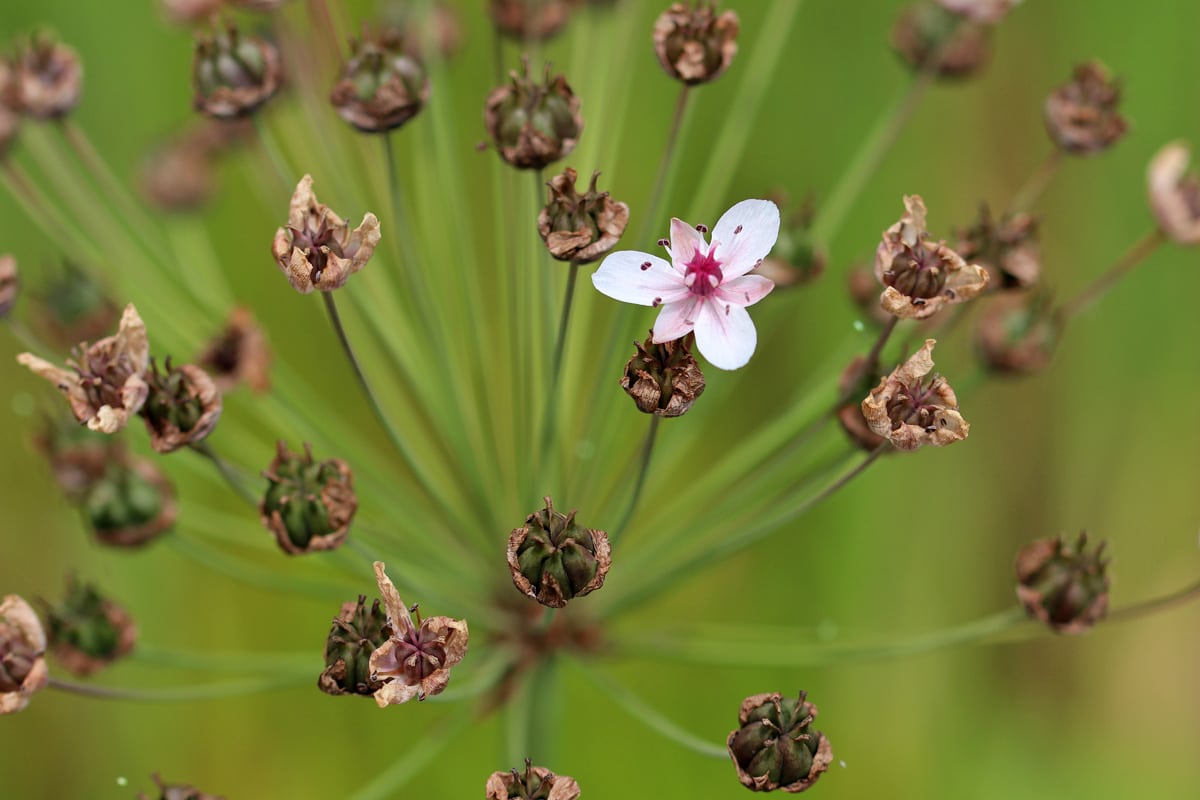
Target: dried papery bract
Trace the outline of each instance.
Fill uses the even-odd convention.
[[[1070,154],[1084,156],[1097,154],[1107,149],[1124,135],[1128,126],[1118,109],[1120,98],[1120,85],[1099,61],[1090,61],[1076,67],[1072,80],[1061,86],[1049,95],[1045,104],[1044,115],[1047,131],[1059,148]]]
[[[21,353],[16,360],[37,374],[52,382],[66,397],[76,418],[93,430],[111,434],[123,429],[131,417],[140,410],[148,394],[148,386],[145,376],[149,361],[149,350],[145,327],[134,306],[130,304],[126,307],[116,335],[104,338],[91,345],[81,345],[67,363],[67,368],[61,368],[29,353]]]
[[[193,64],[194,109],[216,118],[225,119],[244,117],[254,112],[271,98],[279,90],[282,80],[281,60],[277,48],[267,41],[241,33],[236,27],[231,25],[224,29],[216,29],[210,34],[197,34]]]
[[[335,549],[344,542],[357,507],[357,496],[353,487],[353,474],[347,463],[337,458],[315,462],[309,445],[305,443],[303,455],[290,452],[283,441],[278,441],[276,457],[262,475],[268,480],[268,487],[259,506],[262,524],[274,535],[279,546],[290,555]]]
[[[381,647],[391,636],[392,630],[388,624],[387,614],[381,606],[380,600],[376,599],[370,606],[366,606],[366,596],[359,595],[357,602],[348,602],[343,605],[327,637],[324,653],[325,668],[318,679],[318,686],[323,692],[333,695],[353,694],[363,696],[373,696],[383,685],[382,681],[371,676],[370,659],[373,652]]]
[[[965,302],[980,294],[988,283],[988,273],[983,267],[967,263],[943,242],[931,242],[926,227],[926,210],[921,196],[914,195],[903,198],[906,210],[900,220],[885,231],[875,257],[875,276],[886,287],[880,298],[880,306],[895,317],[921,319],[931,316],[947,305]]]
[[[148,397],[140,412],[150,436],[152,446],[159,453],[170,453],[182,447],[202,441],[212,432],[221,417],[223,399],[212,378],[199,366],[187,364],[174,368],[168,358],[165,365],[165,372],[160,372],[153,360],[146,378],[150,388]]]
[[[980,69],[990,58],[992,48],[989,28],[948,11],[940,5],[926,1],[902,8],[891,30],[891,44],[896,53],[915,71],[932,70],[938,77],[950,79],[966,78]]]
[[[203,792],[192,785],[176,784],[168,784],[160,778],[158,774],[153,774],[151,777],[157,788],[156,793],[152,796],[140,791],[137,800],[226,800],[225,796],[217,796]]]
[[[467,621],[441,616],[422,618],[418,611],[415,624],[410,609],[403,603],[382,562],[374,562],[375,574],[392,634],[370,657],[370,679],[384,681],[374,696],[379,707],[404,703],[414,698],[421,700],[441,693],[448,683],[450,671],[466,654],[469,636]]]
[[[936,341],[928,338],[922,347],[889,375],[885,376],[862,403],[862,412],[872,432],[887,439],[899,450],[911,451],[926,445],[943,446],[967,438],[970,426],[958,411],[957,399],[952,388],[944,378],[936,374],[926,383],[925,378],[933,369],[932,351]]]
[[[1195,172],[1186,171],[1191,157],[1189,148],[1183,142],[1173,142],[1161,149],[1152,160],[1147,171],[1148,194],[1151,206],[1162,232],[1178,245],[1200,245],[1200,179]]]
[[[312,189],[312,177],[305,174],[298,184],[291,199],[287,228],[278,228],[272,246],[272,254],[294,289],[304,294],[314,291],[331,291],[344,286],[350,276],[363,268],[372,256],[381,236],[378,218],[373,213],[367,212],[358,227],[353,229],[327,206],[318,201]]]
[[[574,148],[581,134],[584,123],[580,110],[581,103],[562,74],[552,77],[549,63],[547,64],[542,82],[535,81],[530,73],[529,61],[525,58],[521,73],[510,72],[510,83],[494,88],[485,101],[484,120],[485,126],[499,154],[506,162],[519,169],[540,169],[568,155]]]
[[[854,398],[838,409],[837,414],[839,423],[843,430],[858,447],[870,453],[886,442],[886,438],[874,432],[863,415],[862,405],[858,398],[869,392],[875,382],[875,377],[878,373],[864,368],[865,356],[858,356],[850,362],[840,376],[837,389],[839,398]]]
[[[0,254],[0,318],[6,317],[16,302],[19,286],[18,266],[16,258],[10,254]]]
[[[824,735],[812,727],[818,708],[806,700],[807,694],[802,690],[796,698],[786,698],[780,693],[764,693],[745,698],[739,710],[739,728],[728,735],[727,748],[735,764],[740,783],[754,791],[768,791],[781,790],[788,793],[800,793],[810,788],[828,768],[833,759],[831,745]]]
[[[739,23],[737,15],[732,11],[717,12],[713,2],[701,2],[691,7],[682,3],[674,3],[657,18],[653,31],[654,49],[660,63],[669,76],[688,85],[695,85],[712,81],[719,77],[727,70],[736,54]]]
[[[76,51],[47,34],[40,33],[33,36],[28,46],[19,51],[15,65],[16,93],[20,110],[28,116],[38,119],[51,119],[64,117],[79,103],[82,86],[82,65]]]
[[[988,25],[996,25],[1023,0],[938,0],[939,4],[948,11],[976,22]]]
[[[28,704],[32,695],[46,685],[49,677],[44,655],[46,648],[46,635],[37,615],[29,604],[18,595],[7,595],[0,603],[0,715],[14,713],[23,710]]]
[[[502,34],[520,42],[541,41],[551,38],[562,30],[569,20],[574,0],[490,0],[489,9],[492,22]]]
[[[5,157],[18,134],[22,120],[20,105],[19,91],[15,71],[7,59],[0,57],[0,158]]]
[[[1091,553],[1087,552],[1087,534],[1083,532],[1073,544],[1062,538],[1036,540],[1021,550],[1016,558],[1017,595],[1028,614],[1060,634],[1082,634],[1106,616],[1107,611],[1109,582],[1106,572],[1108,561],[1103,557],[1104,543],[1100,543]]]
[[[587,191],[581,195],[576,190],[577,172],[572,168],[568,167],[549,181],[549,200],[538,215],[538,230],[549,252],[555,259],[583,264],[593,262],[614,247],[624,232],[629,220],[629,207],[624,203],[613,200],[607,192],[596,191],[599,172],[594,172]]]
[[[644,342],[634,344],[637,351],[625,366],[620,385],[633,400],[641,412],[663,417],[677,417],[686,413],[705,388],[705,379],[697,361],[690,353],[691,336],[662,343],[654,343],[652,333]]]
[[[1061,324],[1055,315],[1048,296],[1041,293],[1010,293],[993,300],[985,306],[976,330],[976,341],[981,357],[988,368],[994,372],[1017,375],[1029,374],[1043,370],[1051,363],[1061,331]]]
[[[524,772],[518,772],[515,768],[506,772],[500,771],[495,772],[488,778],[485,789],[485,800],[577,800],[581,791],[576,781],[569,776],[559,775],[544,767],[533,765],[531,759],[526,759]]]
[[[233,309],[222,332],[213,338],[196,358],[196,363],[208,372],[220,392],[227,393],[242,383],[257,393],[267,392],[271,385],[269,372],[271,357],[265,334],[249,310],[243,306],[238,306]]]
[[[72,577],[68,577],[66,597],[61,604],[47,609],[46,624],[51,651],[62,666],[76,676],[86,677],[102,669],[131,652],[137,640],[137,629],[132,618],[126,610],[101,594],[94,585],[82,583]]]
[[[958,230],[955,250],[963,260],[984,267],[989,273],[988,290],[1017,289],[1027,288],[1037,283],[1041,270],[1041,254],[1037,238],[1038,220],[1026,213],[1007,214],[995,221],[986,205],[981,206],[979,218],[973,226]]]
[[[543,509],[529,515],[524,526],[513,530],[508,538],[507,559],[514,585],[527,596],[548,607],[562,608],[573,598],[589,594],[602,586],[611,564],[611,553],[606,531],[585,528],[575,522],[576,510],[565,515],[555,510],[550,497],[545,497]]]
[[[373,36],[351,40],[351,55],[331,93],[331,101],[341,118],[362,132],[383,133],[398,128],[417,114],[430,97],[430,83],[422,65],[405,51],[404,41],[399,31],[392,30]]]
[[[848,269],[846,273],[846,288],[848,297],[853,305],[862,316],[863,320],[879,327],[887,324],[895,318],[880,306],[879,280],[875,277],[872,264],[858,263]]]

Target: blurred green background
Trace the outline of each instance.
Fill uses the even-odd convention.
[[[967,621],[1013,603],[1011,557],[1027,540],[1085,529],[1111,544],[1114,605],[1120,606],[1182,586],[1198,575],[1200,435],[1195,424],[1197,322],[1188,305],[1200,290],[1196,253],[1168,245],[1073,326],[1048,373],[1020,381],[990,381],[963,401],[971,440],[952,448],[885,460],[839,495],[770,539],[629,618],[632,627],[669,628],[674,621],[791,623],[806,635],[916,633]],[[694,733],[718,743],[732,730],[741,698],[760,691],[808,689],[839,761],[813,790],[828,798],[1193,797],[1200,793],[1200,608],[1192,606],[1073,638],[954,650],[900,660],[816,669],[704,668],[648,660],[620,662],[612,673]],[[970,221],[980,200],[1002,205],[1050,149],[1040,117],[1043,98],[1081,60],[1098,57],[1123,79],[1131,135],[1101,158],[1068,161],[1041,202],[1046,282],[1068,297],[1154,225],[1144,198],[1144,167],[1157,148],[1173,138],[1200,140],[1200,106],[1193,97],[1199,6],[1186,0],[1142,4],[1099,1],[1025,3],[996,31],[994,60],[978,80],[934,88],[842,226],[826,278],[786,298],[789,327],[774,336],[759,312],[760,352],[746,371],[709,381],[744,381],[748,408],[770,407],[770,395],[827,363],[839,343],[858,336],[842,278],[849,261],[869,257],[882,229],[899,217],[902,193],[923,194],[936,232]],[[418,744],[447,708],[434,705],[377,710],[371,702],[329,698],[306,686],[249,697],[167,704],[110,703],[44,691],[22,714],[0,720],[0,796],[15,798],[127,798],[149,787],[149,772],[232,797],[345,797]],[[5,543],[0,563],[0,592],[57,599],[66,570],[97,581],[136,615],[145,643],[180,651],[313,652],[313,683],[334,600],[246,586],[199,566],[166,542],[136,553],[104,551],[89,540],[28,441],[44,386],[6,356],[0,360],[0,475]],[[712,163],[706,149],[738,99],[739,80],[769,19],[764,0],[724,2],[742,18],[741,52],[727,76],[700,91],[683,146],[672,214],[702,209],[710,224],[732,201],[783,187],[795,198],[827,193],[879,114],[908,80],[886,43],[897,1],[804,2],[760,114],[742,121],[748,141],[739,163]],[[75,117],[122,176],[133,175],[149,144],[190,117],[190,35],[164,23],[153,2],[9,1],[0,6],[0,36],[7,42],[45,23],[79,50],[86,65],[84,100]],[[727,762],[702,759],[644,729],[568,672],[558,713],[562,731],[552,768],[577,778],[589,798],[746,796]],[[262,209],[247,172],[234,167],[210,216],[221,255],[262,269],[234,276],[239,298],[251,304],[289,364],[312,377],[337,353],[329,339],[288,333],[320,322],[316,306],[288,291],[264,254],[284,206]],[[660,72],[649,44],[649,27],[664,3],[620,0],[616,13],[639,16],[627,124],[617,132],[590,116],[584,136],[620,136],[617,164],[602,164],[606,188],[638,209],[656,167],[677,87]],[[487,773],[506,768],[502,725],[494,718],[470,731],[394,797],[481,797]],[[466,48],[450,67],[461,140],[483,140],[480,106],[491,83],[492,41],[480,1],[462,1]],[[57,261],[56,245],[32,229],[7,194],[0,193],[1,244],[35,275]],[[172,460],[165,467],[182,482],[182,507],[237,509],[222,488]],[[209,677],[131,662],[112,668],[105,681],[120,686],[174,685]],[[951,377],[971,371],[965,327],[939,348],[938,368]],[[592,42],[586,73],[569,76],[588,113],[588,88],[613,64],[603,42]],[[547,56],[564,66],[592,33],[586,17],[547,47]],[[310,403],[327,414],[343,413],[342,387],[318,382]],[[713,169],[734,172],[728,197],[692,196]],[[464,170],[489,168],[494,155],[463,148]],[[0,353],[24,349],[0,328]],[[348,3],[356,20],[373,4]],[[245,536],[262,536],[255,520],[246,520]]]

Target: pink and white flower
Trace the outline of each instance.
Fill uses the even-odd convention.
[[[711,244],[705,242],[706,228],[693,226],[673,217],[670,240],[661,240],[672,261],[637,251],[619,251],[608,256],[591,278],[598,291],[616,300],[661,308],[653,329],[654,343],[673,341],[693,332],[698,350],[715,367],[729,371],[744,366],[756,350],[757,334],[746,308],[759,301],[775,287],[768,277],[747,274],[759,266],[777,241],[781,217],[775,203],[751,198],[736,204],[721,217],[712,232]]]

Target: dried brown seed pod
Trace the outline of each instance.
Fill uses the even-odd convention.
[[[981,207],[978,221],[971,227],[958,229],[955,249],[964,261],[984,267],[989,275],[988,290],[1019,289],[1027,288],[1037,283],[1041,270],[1041,254],[1037,239],[1038,220],[1026,213],[1007,214],[995,221],[985,203]]]
[[[1049,135],[1062,150],[1073,155],[1087,156],[1102,152],[1118,141],[1126,133],[1128,125],[1118,109],[1120,101],[1120,86],[1100,61],[1090,61],[1076,67],[1071,81],[1059,87],[1048,96],[1044,109],[1045,124]]]
[[[768,791],[781,790],[788,793],[799,793],[811,788],[832,762],[833,754],[829,740],[812,726],[818,711],[814,704],[807,702],[807,693],[801,690],[797,698],[786,698],[780,693],[764,693],[745,698],[739,710],[739,728],[728,735],[727,748],[735,764],[740,783],[754,791]]]
[[[208,115],[221,119],[239,118],[253,113],[278,92],[282,82],[282,70],[279,52],[273,44],[253,36],[244,35],[234,26],[205,35],[197,34],[193,65],[194,108]]]
[[[510,83],[492,89],[486,100],[484,116],[485,126],[499,154],[506,162],[519,169],[540,169],[568,155],[574,148],[585,125],[580,110],[580,102],[563,75],[551,76],[548,64],[542,82],[535,81],[530,75],[528,60],[524,60],[522,73],[510,72]]]
[[[547,768],[533,765],[531,759],[526,759],[524,772],[520,773],[515,768],[507,772],[498,771],[489,776],[485,789],[485,800],[576,800],[582,792],[575,780],[569,776],[557,775]]]
[[[989,60],[992,48],[989,28],[951,13],[939,5],[927,1],[902,8],[891,30],[891,42],[894,50],[913,70],[933,70],[938,77],[949,79],[966,78],[981,69]]]
[[[383,133],[398,128],[417,114],[430,98],[430,84],[424,69],[419,62],[405,51],[405,44],[400,32],[393,30],[351,41],[351,55],[331,93],[331,101],[340,117],[359,130],[370,133]]]
[[[502,34],[520,42],[543,41],[553,37],[563,29],[569,20],[575,0],[490,0],[489,9],[493,23]]]
[[[15,65],[16,94],[20,110],[29,116],[38,119],[50,119],[64,117],[78,104],[81,92],[83,71],[79,57],[73,49],[44,33],[35,35],[28,46],[19,53]]]
[[[608,192],[597,192],[598,171],[593,174],[588,190],[580,196],[575,189],[577,174],[573,168],[569,167],[549,181],[549,200],[539,213],[538,230],[551,255],[558,260],[574,262],[578,264],[591,263],[610,250],[618,242],[628,223],[629,209],[625,203],[612,200]]]
[[[278,229],[272,244],[272,254],[294,288],[305,295],[314,291],[331,291],[344,286],[350,276],[363,268],[371,257],[381,238],[378,218],[372,213],[366,213],[358,227],[353,229],[327,206],[318,201],[312,189],[312,177],[305,174],[298,184],[291,199],[287,227]]]
[[[278,441],[276,456],[263,475],[268,481],[268,487],[260,504],[260,517],[263,524],[275,537],[281,549],[291,555],[335,549],[344,542],[357,507],[357,498],[353,486],[353,473],[347,464],[339,459],[314,460],[309,445],[305,445],[303,455],[290,452],[283,441]]]
[[[690,352],[691,343],[694,339],[693,335],[662,343],[654,343],[652,330],[645,342],[635,344],[637,351],[625,366],[620,384],[642,412],[663,417],[676,417],[685,414],[705,389],[705,379],[697,361]]]
[[[1100,543],[1093,552],[1087,552],[1087,536],[1084,531],[1073,544],[1062,538],[1036,540],[1021,550],[1016,558],[1017,595],[1028,614],[1060,634],[1083,634],[1107,614],[1109,582],[1106,572],[1108,561],[1103,558],[1104,542]]]
[[[690,8],[683,3],[678,2],[673,4],[656,19],[653,32],[654,49],[660,63],[669,76],[688,85],[695,85],[715,80],[727,70],[736,54],[739,23],[737,15],[732,11],[717,13],[714,2],[700,3]]]
[[[33,694],[45,686],[49,678],[44,656],[47,642],[43,627],[32,607],[18,595],[6,595],[0,603],[0,715],[14,713],[23,710],[28,704]]]
[[[1009,293],[991,301],[985,306],[976,330],[976,343],[985,364],[994,372],[1017,375],[1038,372],[1050,365],[1061,331],[1061,325],[1054,313],[1048,296],[1043,294]]]
[[[573,598],[589,594],[602,586],[611,564],[611,552],[606,532],[585,528],[575,522],[575,510],[565,515],[555,510],[550,497],[544,497],[545,508],[529,515],[524,526],[513,530],[508,540],[507,560],[514,583],[521,592],[548,607],[562,608]]]
[[[137,640],[137,629],[132,618],[126,610],[111,600],[101,595],[94,585],[81,583],[73,577],[68,577],[66,598],[60,605],[47,608],[46,615],[49,644],[54,656],[66,670],[79,677],[86,677],[102,669],[131,652]]]
[[[174,368],[168,358],[165,364],[165,371],[160,373],[153,359],[146,377],[150,388],[147,399],[140,412],[151,438],[151,443],[156,452],[164,454],[203,440],[212,432],[220,418],[222,410],[221,394],[207,372],[198,366],[187,364]]]
[[[936,374],[926,383],[924,379],[933,369],[932,351],[936,341],[928,338],[920,349],[881,381],[862,403],[862,412],[872,432],[887,439],[899,450],[914,450],[926,445],[944,446],[967,438],[970,426],[960,414],[954,390],[944,378]]]
[[[227,393],[243,383],[256,393],[267,392],[271,386],[269,372],[271,357],[265,334],[246,307],[237,306],[232,311],[223,330],[211,340],[196,359],[196,363],[210,374],[220,392]]]
[[[384,684],[380,679],[371,677],[370,658],[372,653],[381,647],[392,635],[387,616],[378,598],[368,608],[365,595],[359,595],[357,602],[348,602],[343,605],[327,637],[324,653],[325,667],[318,680],[318,686],[323,692],[333,695],[353,694],[372,697]]]

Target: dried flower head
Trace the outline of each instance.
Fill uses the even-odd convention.
[[[1037,238],[1038,220],[1026,213],[1006,214],[998,221],[993,219],[987,205],[983,204],[977,221],[973,227],[958,229],[955,249],[965,261],[983,266],[989,274],[988,288],[994,290],[1027,288],[1037,283],[1041,270],[1041,254]]]
[[[541,83],[531,78],[528,60],[524,59],[521,75],[514,71],[510,73],[510,83],[492,89],[485,102],[485,126],[501,157],[518,169],[540,169],[566,156],[574,149],[584,125],[580,110],[580,101],[561,74],[551,77],[549,63]]]
[[[169,356],[165,364],[165,372],[160,372],[153,359],[146,378],[150,388],[147,399],[140,412],[145,422],[154,449],[160,453],[170,453],[184,446],[201,441],[212,432],[220,418],[222,410],[222,398],[214,382],[201,367],[188,364],[173,368]]]
[[[565,171],[549,180],[549,198],[547,204],[539,213],[538,230],[550,253],[556,259],[580,264],[593,262],[613,247],[618,242],[628,223],[629,209],[625,203],[612,200],[608,192],[597,192],[598,171],[594,172],[587,192],[581,196],[576,191],[577,172],[568,166]]]
[[[938,0],[939,4],[948,11],[972,21],[988,25],[996,25],[1023,0]]]
[[[225,124],[205,119],[206,125],[190,129],[170,139],[149,153],[142,165],[140,185],[144,196],[159,210],[176,213],[195,211],[207,202],[215,189],[214,138],[212,126]]]
[[[1048,95],[1044,110],[1045,122],[1050,136],[1063,151],[1076,155],[1091,155],[1104,151],[1122,137],[1127,129],[1127,122],[1119,112],[1120,86],[1100,61],[1092,61],[1076,66],[1072,79]]]
[[[243,306],[237,306],[232,311],[223,331],[213,338],[196,358],[196,363],[208,372],[220,392],[227,393],[243,383],[257,393],[267,392],[270,387],[269,371],[271,356],[265,335],[249,310]]]
[[[1200,245],[1200,179],[1195,172],[1187,172],[1190,155],[1190,149],[1183,142],[1173,142],[1161,149],[1152,160],[1147,171],[1148,192],[1150,203],[1160,228],[1172,240],[1181,245]]]
[[[18,266],[16,258],[10,254],[0,254],[0,318],[7,316],[15,303],[19,287]]]
[[[273,44],[253,36],[246,36],[232,25],[222,30],[215,30],[210,34],[197,34],[193,65],[194,107],[207,115],[222,119],[243,117],[252,113],[269,100],[279,89],[282,81],[282,70],[279,52]]]
[[[390,637],[370,655],[370,679],[385,682],[373,695],[379,707],[403,703],[415,697],[419,700],[442,693],[448,683],[450,670],[466,655],[469,636],[467,621],[438,616],[422,619],[415,606],[411,611],[402,601],[394,585],[385,572],[383,562],[374,562],[374,570],[391,631]],[[410,615],[417,612],[416,624]]]
[[[701,84],[714,80],[726,71],[737,52],[737,38],[739,31],[739,19],[733,11],[716,12],[715,3],[703,2],[690,8],[682,2],[675,2],[657,18],[653,31],[653,43],[658,60],[668,75],[689,85]]]
[[[839,408],[837,412],[838,421],[844,431],[858,447],[869,452],[873,451],[886,441],[886,438],[872,431],[864,415],[861,402],[854,399]],[[858,356],[850,362],[840,376],[837,389],[839,398],[857,398],[869,392],[875,383],[878,372],[865,368],[865,356]]]
[[[620,384],[642,412],[664,417],[677,417],[686,413],[705,388],[705,379],[697,361],[691,354],[690,348],[693,337],[689,336],[662,343],[654,343],[652,330],[650,336],[642,343],[634,342],[637,351],[625,366]]]
[[[65,116],[78,104],[82,86],[82,65],[76,52],[47,34],[41,33],[33,36],[29,46],[20,52],[15,63],[16,92],[20,109],[29,116],[38,119],[51,119]]]
[[[17,595],[7,595],[0,603],[0,715],[14,713],[22,710],[27,706],[32,695],[48,683],[48,672],[44,657],[46,646],[46,636],[38,617],[28,603]]]
[[[902,8],[891,30],[891,42],[894,50],[912,69],[920,71],[933,70],[939,77],[951,79],[968,77],[986,64],[991,54],[990,28],[951,13],[942,6],[932,2],[923,2]]]
[[[1109,582],[1106,572],[1108,561],[1103,558],[1104,542],[1100,543],[1093,552],[1087,552],[1087,535],[1084,531],[1075,542],[1071,543],[1061,537],[1034,541],[1020,551],[1016,559],[1017,595],[1028,614],[1060,634],[1083,634],[1103,618],[1107,612]]]
[[[324,653],[325,668],[319,677],[318,686],[323,692],[333,695],[353,694],[372,697],[383,685],[383,681],[371,678],[370,658],[372,653],[381,647],[391,637],[392,631],[388,624],[387,615],[377,598],[368,608],[365,595],[359,595],[357,602],[344,603],[327,637]]]
[[[278,441],[276,456],[263,475],[268,481],[268,487],[260,504],[260,514],[263,525],[274,534],[280,547],[290,555],[335,549],[344,542],[357,507],[357,498],[353,486],[353,474],[349,466],[341,459],[328,459],[318,462],[314,461],[310,447],[306,442],[303,455],[290,452],[283,441]]]
[[[287,227],[278,229],[272,244],[272,254],[293,287],[303,294],[319,291],[331,291],[344,286],[350,276],[363,268],[372,255],[381,238],[379,221],[373,213],[367,212],[359,226],[353,229],[327,206],[318,201],[312,189],[313,178],[306,174],[297,185],[291,200]]]
[[[790,793],[800,793],[811,787],[832,763],[833,755],[829,741],[821,732],[813,729],[812,725],[818,712],[816,706],[806,701],[807,693],[801,690],[797,698],[784,698],[781,693],[764,693],[745,698],[739,710],[739,728],[728,735],[727,748],[735,764],[740,782],[752,791],[772,791],[777,789]]]
[[[862,403],[862,412],[871,430],[878,435],[886,438],[899,450],[914,450],[925,445],[942,446],[967,438],[969,425],[959,412],[955,392],[942,376],[936,374],[926,383],[923,379],[933,370],[932,350],[937,341],[928,338],[922,347],[905,362],[884,378]]]
[[[520,42],[543,41],[552,37],[561,31],[569,20],[574,0],[490,0],[489,9],[493,23],[501,33]]]
[[[554,510],[551,497],[544,497],[545,508],[529,515],[524,526],[513,530],[508,540],[507,559],[514,584],[525,595],[548,607],[562,608],[573,598],[589,594],[602,586],[611,564],[611,553],[606,531],[585,528],[575,522],[575,510],[565,515]]]
[[[768,200],[751,199],[738,202],[721,216],[712,232],[711,244],[705,241],[708,226],[693,227],[675,217],[671,221],[671,238],[659,241],[671,257],[670,263],[652,254],[625,250],[610,254],[591,277],[596,290],[616,300],[661,308],[653,329],[653,341],[659,343],[678,339],[694,331],[697,349],[718,369],[733,370],[746,365],[756,349],[757,334],[746,308],[764,298],[775,286],[765,277],[750,274],[770,252],[778,236],[780,217],[777,206]]]
[[[168,784],[161,780],[158,774],[152,774],[152,778],[158,790],[153,797],[143,792],[139,792],[138,800],[225,800],[224,796],[216,796],[203,792],[191,785],[182,785]]]
[[[94,585],[81,583],[73,577],[67,577],[67,595],[61,605],[46,609],[47,628],[50,647],[59,663],[72,674],[81,677],[91,675],[131,652],[137,640],[137,629],[129,613],[114,602],[102,596]]]
[[[15,71],[7,59],[0,57],[0,158],[4,157],[15,140],[19,131],[22,120],[20,104],[19,90]]]
[[[331,93],[331,101],[340,116],[358,130],[370,133],[382,133],[398,128],[417,114],[430,98],[430,84],[424,69],[417,60],[405,52],[405,43],[399,31],[389,30],[383,34],[351,40],[351,55]]]
[[[1009,293],[990,302],[984,309],[976,331],[976,342],[984,363],[993,371],[1006,374],[1029,374],[1043,370],[1050,364],[1061,333],[1061,322],[1056,318],[1048,296],[1040,293]]]
[[[895,317],[922,319],[933,315],[944,306],[964,302],[980,294],[988,283],[988,273],[983,267],[967,263],[943,241],[931,243],[926,226],[926,210],[921,196],[913,195],[904,197],[906,211],[899,221],[885,231],[875,257],[875,276],[886,287],[880,298],[880,306]]]
[[[191,24],[202,23],[213,19],[222,6],[224,0],[160,0],[163,10],[169,20],[178,24]]]
[[[485,789],[486,800],[576,800],[582,792],[576,781],[568,776],[557,775],[545,767],[533,766],[531,759],[526,759],[524,773],[518,772],[515,768],[507,772],[498,771],[489,776]]]
[[[141,409],[148,393],[145,375],[149,359],[148,341],[144,324],[133,305],[129,304],[124,311],[117,334],[100,340],[89,346],[85,343],[76,349],[73,360],[67,362],[66,370],[28,353],[21,353],[16,360],[37,374],[51,381],[66,397],[76,418],[91,429],[107,433],[114,433],[124,428],[132,415]]]

